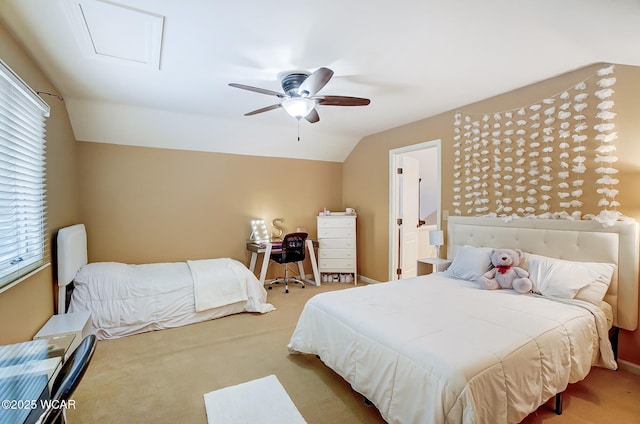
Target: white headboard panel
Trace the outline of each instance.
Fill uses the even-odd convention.
[[[449,217],[447,236],[447,258],[452,259],[460,247],[466,245],[500,248],[519,248],[526,252],[575,261],[607,262],[616,264],[617,268],[605,299],[613,308],[614,324],[620,328],[635,330],[638,325],[638,303],[639,247],[639,225],[635,222],[621,222],[606,228],[596,221],[581,221],[538,219],[517,219],[507,222],[499,218],[473,217]]]
[[[87,238],[84,224],[78,224],[60,229],[57,236],[57,261],[58,271],[57,271],[59,291],[58,302],[58,313],[64,313],[65,309],[66,293],[66,285],[72,282],[79,269],[88,262],[87,245]]]

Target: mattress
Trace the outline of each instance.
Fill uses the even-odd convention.
[[[442,272],[426,276],[320,294],[310,299],[304,308],[288,346],[290,352],[318,355],[324,363],[350,383],[353,388],[375,404],[384,419],[391,423],[516,423],[567,386],[584,378],[593,364],[615,369],[616,365],[607,335],[607,321],[604,311],[586,302],[548,299],[533,294],[523,295],[510,290],[487,291],[479,289],[476,283],[446,277]]]
[[[237,277],[237,283],[243,286],[244,300],[237,301],[196,312],[196,300],[194,292],[194,274],[188,262],[162,263],[135,265],[112,262],[100,262],[88,264],[80,268],[73,281],[74,287],[68,312],[83,311],[91,311],[93,331],[99,339],[110,339],[144,332],[181,326],[243,312],[265,313],[276,309],[267,302],[267,292],[254,275],[240,262],[225,258],[211,261],[219,261],[225,272],[216,273],[213,266],[210,278],[204,278],[206,284],[215,284],[218,274],[220,283],[228,279],[231,272]]]

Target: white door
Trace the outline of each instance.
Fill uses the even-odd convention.
[[[400,235],[400,267],[401,271],[400,278],[408,278],[417,276],[417,263],[419,247],[419,233],[418,229],[419,219],[419,172],[420,164],[418,160],[407,155],[402,155],[402,173],[399,178],[400,182],[400,202],[399,209],[402,222],[399,233]]]
[[[427,199],[426,206],[435,207],[437,216],[435,221],[440,223],[440,140],[434,140],[414,145],[390,150],[389,175],[389,280],[396,280],[400,278],[406,278],[417,273],[417,260],[419,253],[418,249],[420,234],[417,227],[420,217],[420,197]],[[420,166],[424,175],[424,167],[435,168],[435,175],[429,176],[426,182],[433,190],[423,190],[420,196]],[[420,152],[436,148],[436,154],[424,156]],[[405,173],[410,174],[414,173],[416,177],[404,178],[404,187],[402,177]],[[401,217],[407,223],[404,227],[397,222]],[[402,175],[397,173],[397,168],[405,168]],[[415,250],[405,244],[412,244],[416,246]],[[408,213],[402,215],[401,210]]]

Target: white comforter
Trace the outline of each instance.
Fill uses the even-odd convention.
[[[606,333],[606,317],[599,309],[553,301],[532,295],[521,295],[509,290],[491,291],[480,290],[475,283],[446,278],[441,272],[428,276],[320,294],[308,300],[288,346],[291,353],[313,353],[351,384],[353,388],[375,404],[384,418],[391,423],[517,423],[544,402],[565,389],[568,383],[584,379],[593,363],[615,369],[616,365]]]
[[[69,312],[84,310],[91,312],[94,331],[99,339],[109,339],[149,331],[180,326],[242,312],[254,312],[265,313],[276,309],[267,301],[267,292],[257,278],[241,263],[231,259],[220,259],[172,263],[163,263],[136,265],[110,262],[92,263],[81,267],[74,280],[74,286]],[[196,311],[196,292],[200,293],[199,307]],[[221,303],[215,296],[219,296],[224,299]],[[231,281],[233,275],[236,279]]]

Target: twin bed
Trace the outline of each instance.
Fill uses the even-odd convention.
[[[620,223],[606,228],[597,222],[535,219],[518,219],[507,222],[496,218],[450,217],[448,224],[448,257],[454,261],[447,271],[419,277],[315,295],[305,306],[288,346],[290,353],[314,354],[378,408],[383,418],[391,423],[517,423],[555,395],[558,408],[559,395],[569,384],[583,380],[593,365],[616,370],[616,360],[608,334],[618,328],[635,330],[638,322],[638,224]],[[491,248],[519,248],[528,253],[526,264],[539,294],[519,294],[512,290],[482,291],[475,281],[489,268]]]
[[[211,259],[181,262],[134,265],[112,262],[88,263],[85,225],[78,224],[59,230],[57,239],[58,257],[59,312],[67,311],[67,285],[73,284],[68,312],[87,311],[91,313],[93,331],[99,339],[115,338],[149,331],[175,327],[203,321],[243,312],[265,313],[276,309],[267,301],[267,292],[254,275],[240,262],[227,258]]]

